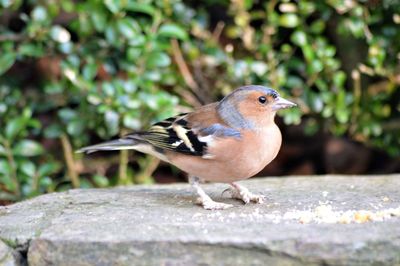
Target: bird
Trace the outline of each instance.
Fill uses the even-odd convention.
[[[246,204],[250,202],[263,203],[265,199],[264,195],[254,194],[236,181],[247,179],[258,173],[276,157],[281,147],[282,137],[280,130],[274,121],[275,115],[279,110],[296,106],[296,104],[283,98],[276,90],[265,86],[257,85],[249,85],[237,88],[227,95],[220,101],[201,106],[192,112],[179,114],[154,124],[146,131],[134,132],[113,140],[82,148],[76,152],[85,153],[91,153],[96,151],[133,150],[152,155],[179,168],[188,174],[189,182],[198,196],[196,202],[199,205],[208,210],[219,210],[231,208],[232,204],[214,201],[201,187],[199,183],[208,182],[230,183],[229,191],[233,199],[241,200]]]

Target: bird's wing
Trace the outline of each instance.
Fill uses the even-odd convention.
[[[166,119],[153,125],[148,131],[131,134],[124,137],[125,138],[139,138],[151,144],[156,150],[163,151],[170,151],[188,155],[208,157],[207,148],[212,142],[219,138],[241,138],[240,132],[235,129],[226,126],[220,123],[212,122],[207,123],[196,121],[191,121],[193,117],[191,114],[182,114],[177,116]]]

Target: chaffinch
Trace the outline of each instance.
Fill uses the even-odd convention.
[[[231,184],[230,192],[233,198],[239,199],[246,203],[252,202],[263,203],[263,196],[254,194],[244,187],[234,182],[249,178],[260,171],[275,158],[280,148],[282,140],[280,131],[274,121],[275,113],[281,109],[295,106],[296,104],[284,99],[274,90],[268,87],[251,85],[238,88],[218,102],[203,106],[190,113],[185,113],[154,124],[148,131],[135,132],[118,139],[83,148],[78,151],[90,153],[101,150],[114,150],[131,149],[156,156],[160,159],[174,165],[189,174],[189,180],[199,197],[197,202],[206,209],[226,209],[234,205],[213,201],[199,185],[200,181],[222,182]]]

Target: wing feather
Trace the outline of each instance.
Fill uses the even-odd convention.
[[[214,138],[225,137],[240,137],[240,134],[237,130],[223,126],[217,123],[206,127],[202,127],[199,125],[192,127],[191,123],[187,120],[187,114],[180,114],[180,115],[166,119],[157,123],[150,127],[148,131],[135,133],[125,136],[126,137],[139,138],[147,142],[160,151],[171,151],[196,156],[207,156],[207,148],[214,139]]]

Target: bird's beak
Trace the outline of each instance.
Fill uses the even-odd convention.
[[[281,97],[277,97],[274,103],[273,104],[272,108],[275,112],[276,111],[281,109],[290,108],[298,105]]]

